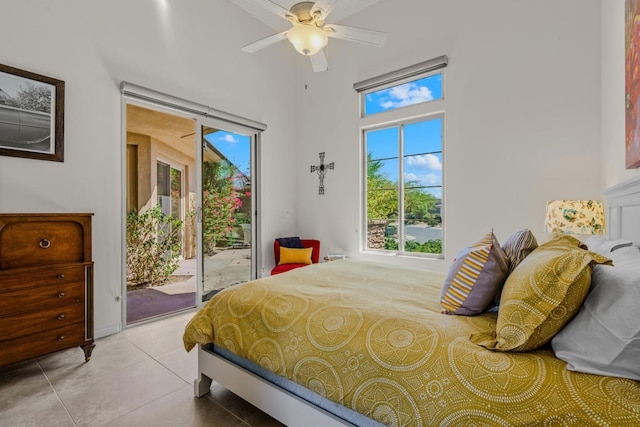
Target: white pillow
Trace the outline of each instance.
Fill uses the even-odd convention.
[[[565,361],[569,370],[611,376],[640,380],[640,325],[637,315],[640,298],[640,248],[631,246],[614,251],[611,255],[615,266],[598,265],[593,268],[592,281],[592,289],[578,313],[551,341],[552,347],[558,358]]]
[[[622,239],[617,239],[611,240],[601,235],[593,235],[586,239],[584,243],[586,244],[590,251],[595,252],[599,254],[604,256],[608,256],[615,251],[621,248],[626,247],[632,246],[633,242],[628,240]]]

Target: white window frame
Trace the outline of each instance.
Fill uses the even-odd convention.
[[[446,136],[445,132],[446,126],[446,76],[445,69],[448,61],[446,55],[354,84],[354,89],[359,92],[360,128],[361,205],[360,209],[361,221],[361,227],[360,252],[363,253],[437,259],[444,259],[445,225],[445,198]],[[418,252],[405,252],[400,238],[398,251],[382,250],[368,248],[367,184],[367,164],[366,133],[370,131],[435,119],[442,119],[442,199],[441,203],[442,253],[438,254],[430,254]],[[433,101],[423,102],[377,113],[365,115],[366,96],[370,93],[375,92],[437,74],[442,74],[442,98]],[[403,166],[404,150],[401,137],[400,144],[398,177],[399,193],[399,214],[404,212],[404,181]],[[398,234],[403,233],[403,219],[399,217],[399,225]]]

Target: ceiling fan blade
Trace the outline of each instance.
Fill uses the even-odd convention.
[[[325,20],[327,16],[333,9],[338,0],[317,0],[313,6],[310,11],[311,16],[316,16],[316,14],[319,14],[322,20]]]
[[[253,53],[261,49],[276,43],[282,40],[286,39],[286,35],[288,30],[272,35],[249,44],[241,48],[243,51],[249,53]]]
[[[309,57],[313,68],[314,72],[319,72],[324,71],[328,69],[328,65],[326,57],[322,49],[315,54]]]
[[[279,5],[269,0],[250,0],[255,4],[289,21],[297,23],[298,21],[297,17],[289,11],[285,9]]]
[[[353,27],[333,24],[328,24],[323,27],[327,35],[327,36],[335,38],[358,42],[378,47],[383,46],[386,40],[387,34],[383,32],[372,30]]]

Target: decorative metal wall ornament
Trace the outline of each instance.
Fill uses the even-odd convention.
[[[317,172],[319,179],[319,189],[318,194],[323,196],[324,192],[324,178],[326,173],[328,169],[334,170],[334,162],[329,163],[325,166],[324,162],[325,156],[325,152],[320,152],[319,155],[320,160],[320,164],[321,165],[317,166],[311,165],[311,173]]]

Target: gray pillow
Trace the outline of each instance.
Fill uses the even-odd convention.
[[[569,370],[611,376],[640,380],[640,322],[638,322],[637,307],[640,300],[640,249],[629,245],[610,254],[615,266],[598,265],[593,268],[592,281],[592,289],[575,318],[568,324],[552,339],[551,344],[558,358],[565,361]]]
[[[456,256],[448,272],[442,287],[440,302],[443,314],[475,315],[483,312],[493,301],[497,293],[504,283],[507,277],[509,261],[506,255],[500,246],[493,232],[489,232],[477,242],[472,245],[461,250]]]

